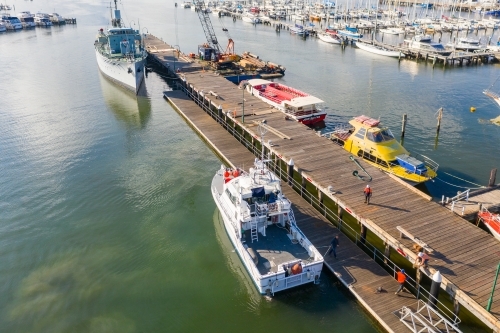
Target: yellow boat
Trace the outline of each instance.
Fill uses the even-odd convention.
[[[349,123],[335,128],[333,132],[329,134],[331,139],[342,146],[349,152],[362,158],[367,162],[374,166],[403,179],[413,185],[429,180],[437,176],[438,164],[425,156],[410,156],[409,152],[396,140],[391,132],[388,128],[380,127],[380,121],[366,116],[358,116],[350,121]]]

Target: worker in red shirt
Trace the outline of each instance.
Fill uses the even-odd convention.
[[[364,188],[365,202],[367,204],[369,204],[370,198],[372,194],[372,189],[371,191],[370,185],[367,185],[365,189]]]
[[[402,269],[398,272],[397,273],[397,280],[399,284],[400,285],[398,289],[395,293],[396,294],[398,294],[402,289],[403,291],[405,280],[406,282],[407,275],[406,277],[405,271],[406,270]]]

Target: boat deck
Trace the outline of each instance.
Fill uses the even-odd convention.
[[[246,245],[257,253],[259,260],[257,267],[260,274],[264,275],[270,272],[277,272],[279,265],[297,259],[305,261],[309,258],[307,251],[299,243],[293,244],[286,229],[273,225],[267,227],[265,236],[259,233],[258,240],[252,243],[249,229],[244,233]]]

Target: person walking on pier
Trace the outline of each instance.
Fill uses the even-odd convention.
[[[398,272],[397,273],[397,280],[399,284],[400,285],[398,289],[395,293],[396,294],[403,290],[405,281],[406,281],[406,276],[405,271],[406,270],[402,269]]]
[[[366,185],[366,188],[364,189],[365,203],[369,205],[369,202],[372,195],[372,191],[370,187],[370,185]]]
[[[337,258],[336,251],[337,246],[339,246],[339,240],[338,235],[336,235],[331,242],[330,247],[330,251],[329,249],[328,255],[332,256],[331,255],[333,252],[334,258]]]

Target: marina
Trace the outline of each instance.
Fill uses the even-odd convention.
[[[284,9],[285,18],[278,22],[282,4],[273,3],[274,13],[256,4],[247,8],[254,24],[226,15],[226,9],[207,2],[206,13],[194,10],[197,5],[127,1],[122,4],[123,27],[138,35],[128,42],[149,53],[139,90],[125,89],[99,67],[96,50],[90,44],[97,31],[110,33],[109,6],[86,3],[50,3],[40,0],[40,13],[61,12],[78,18],[78,27],[51,26],[0,34],[2,74],[10,80],[3,87],[0,105],[3,128],[0,132],[2,184],[5,193],[1,203],[0,280],[4,297],[0,303],[0,328],[10,332],[149,332],[232,331],[236,327],[294,332],[313,330],[317,332],[499,332],[500,303],[495,276],[498,260],[498,185],[493,170],[499,162],[495,149],[499,137],[495,82],[498,77],[494,46],[497,29],[431,34],[433,41],[455,51],[439,60],[417,51],[418,62],[391,48],[414,36],[404,27],[389,24],[384,12],[419,13],[439,13],[444,4],[409,6],[383,3],[380,18],[388,32],[377,31],[365,4],[306,5],[301,9]],[[352,40],[336,36],[345,21],[366,37],[381,41],[379,51],[392,52],[392,58],[358,49]],[[367,125],[364,144],[376,143],[365,155],[337,144],[351,145],[341,126],[354,120]],[[296,116],[308,105],[324,119],[306,124]],[[385,163],[403,168],[402,174],[423,176],[414,182],[379,167]],[[302,35],[289,33],[289,15],[304,19]],[[491,35],[491,50],[471,52],[457,49],[473,44],[487,45]],[[30,3],[15,0],[12,13],[26,14]],[[385,161],[385,146],[395,140],[401,147]],[[214,35],[203,30],[204,13],[213,21]],[[338,25],[325,40],[316,39],[328,25]],[[402,291],[395,295],[402,274],[407,277]],[[372,194],[367,203],[363,193],[369,184]],[[41,18],[61,22],[60,14]],[[351,18],[331,18],[348,12]],[[354,126],[352,138],[361,131]],[[287,105],[297,107],[293,115]],[[429,159],[414,155],[417,150]],[[442,21],[433,28],[446,27]]]

